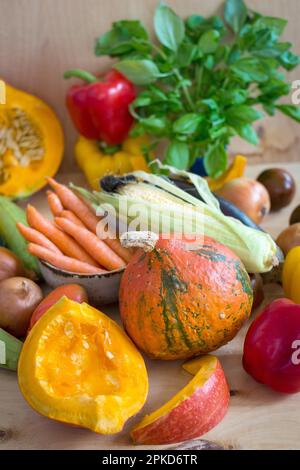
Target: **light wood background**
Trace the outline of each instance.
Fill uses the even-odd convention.
[[[62,167],[62,171],[74,171],[72,150],[76,134],[67,115],[64,103],[65,92],[69,84],[62,77],[65,69],[76,66],[96,72],[104,69],[109,65],[109,58],[96,58],[93,53],[94,39],[108,29],[112,21],[127,18],[141,18],[152,29],[152,15],[158,0],[0,0],[0,77],[17,87],[21,87],[40,96],[53,106],[63,123],[66,137],[66,153]],[[252,157],[250,161],[300,160],[300,127],[285,118],[268,119],[259,125],[259,132],[262,137],[260,146],[255,148],[236,140],[231,147],[231,152],[242,152]],[[300,54],[300,0],[247,0],[248,6],[267,14],[282,16],[290,21],[284,37],[294,43],[296,52]],[[169,4],[183,17],[193,13],[212,14],[221,5],[221,0],[168,0]],[[289,76],[289,80],[300,79],[300,68]]]

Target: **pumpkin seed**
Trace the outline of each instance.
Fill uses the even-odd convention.
[[[0,116],[0,184],[3,184],[10,176],[9,167],[13,165],[19,165],[23,167],[26,167],[32,163],[43,159],[45,153],[45,149],[43,143],[43,139],[37,126],[31,121],[26,113],[21,108],[10,108],[4,115]],[[12,153],[14,158],[9,158],[5,161],[5,155],[9,149]]]

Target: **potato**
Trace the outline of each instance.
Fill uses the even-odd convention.
[[[0,327],[16,337],[21,337],[25,335],[29,325],[31,315],[37,306],[41,301],[43,297],[42,291],[38,285],[31,280],[24,277],[11,277],[0,282]]]
[[[12,252],[4,247],[0,247],[0,281],[7,279],[11,277],[20,276],[24,275],[24,271],[23,268],[22,263],[18,257]]]

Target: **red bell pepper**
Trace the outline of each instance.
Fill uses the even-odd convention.
[[[129,105],[136,98],[134,85],[116,70],[112,70],[104,77],[102,81],[88,72],[77,69],[67,71],[64,75],[65,78],[76,77],[85,80],[84,85],[75,85],[70,88],[67,94],[66,100],[66,104],[74,124],[80,134],[89,139],[101,140],[110,145],[117,145],[123,142],[126,138],[133,123],[133,118],[129,111]]]
[[[278,299],[269,304],[262,312],[252,323],[247,333],[244,344],[243,365],[245,369],[254,379],[267,385],[277,391],[285,393],[295,393],[300,391],[300,306],[287,299]]]

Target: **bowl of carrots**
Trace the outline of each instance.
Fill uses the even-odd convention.
[[[48,183],[52,190],[47,192],[47,200],[53,217],[52,220],[47,219],[32,205],[27,205],[26,211],[28,226],[18,223],[18,229],[28,242],[28,251],[39,259],[42,274],[46,282],[52,287],[75,282],[82,285],[86,289],[91,302],[96,305],[111,303],[118,300],[118,292],[121,276],[132,255],[131,251],[123,247],[118,238],[111,236],[101,227],[100,220],[88,204],[69,188],[48,177]]]

